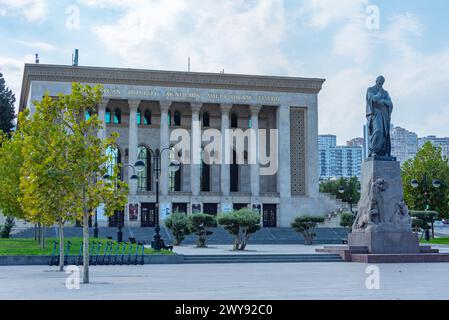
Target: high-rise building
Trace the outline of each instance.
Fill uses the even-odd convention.
[[[406,161],[410,159],[415,157],[418,150],[418,137],[416,133],[412,132],[400,127],[396,127],[392,126],[391,133],[391,145],[392,149],[391,152],[392,156],[396,157],[398,161],[402,164]]]
[[[359,145],[347,146],[337,146],[336,141],[336,136],[330,135],[319,135],[319,155],[320,179],[325,180],[333,178],[339,178],[341,177],[348,178],[356,176],[360,178],[363,153],[363,147]]]
[[[449,158],[449,137],[442,137],[442,138],[434,136],[430,136],[426,137],[420,138],[418,140],[418,146],[420,150],[426,142],[430,142],[436,147],[441,147],[442,149],[442,153],[443,157],[445,157]]]
[[[355,138],[347,142],[347,146],[356,147],[364,147],[365,141],[365,139],[360,137],[356,138]]]

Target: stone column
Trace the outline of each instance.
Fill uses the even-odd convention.
[[[221,104],[221,110],[222,114],[221,119],[222,146],[221,155],[222,162],[221,165],[221,191],[223,197],[229,197],[230,193],[230,167],[229,163],[230,157],[230,151],[231,153],[229,142],[226,137],[226,133],[229,128],[229,113],[232,108],[232,104]]]
[[[106,120],[105,118],[106,108],[109,102],[109,99],[104,99],[99,103],[98,108],[98,119],[101,121],[102,127],[98,132],[98,138],[105,140],[106,138]]]
[[[130,100],[128,101],[130,113],[129,122],[129,135],[128,156],[128,160],[129,164],[133,166],[137,162],[138,154],[137,156],[138,150],[138,135],[137,114],[137,110],[140,104],[141,100]],[[130,166],[128,169],[128,178],[131,194],[135,195],[137,192],[137,187],[136,183],[131,181],[130,179],[134,172]]]
[[[278,143],[279,162],[278,175],[278,191],[282,198],[291,198],[291,187],[290,146],[290,106],[280,106],[277,111]]]
[[[251,135],[252,139],[250,147],[250,157],[249,157],[251,172],[251,192],[254,199],[253,204],[259,204],[260,200],[259,198],[260,196],[260,176],[259,153],[259,123],[258,121],[259,113],[261,109],[261,105],[250,105],[251,117],[251,128],[253,132]]]
[[[160,121],[160,150],[170,147],[170,134],[168,120],[168,112],[172,104],[172,101],[160,101],[161,120]],[[161,168],[160,187],[160,191],[163,196],[167,196],[169,189],[168,180],[169,152],[163,151],[161,158]]]
[[[200,194],[201,185],[200,180],[201,177],[200,166],[202,160],[201,155],[201,129],[199,115],[202,105],[201,103],[191,103],[192,118],[191,131],[191,158],[190,156],[191,164],[191,191],[193,197],[198,197]]]
[[[277,189],[280,195],[280,202],[278,214],[280,218],[279,221],[281,226],[287,226],[292,221],[289,221],[290,217],[288,215],[290,211],[294,210],[291,205],[291,170],[290,147],[290,107],[286,105],[282,105],[278,107],[277,114],[278,142],[278,164]]]

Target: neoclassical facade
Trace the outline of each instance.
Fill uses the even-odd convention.
[[[300,214],[324,214],[330,211],[323,197],[319,194],[318,141],[318,95],[325,80],[302,78],[140,70],[92,67],[77,67],[56,65],[26,64],[24,74],[20,104],[20,110],[28,108],[33,112],[34,108],[33,101],[41,99],[46,92],[53,96],[70,93],[72,82],[104,85],[103,101],[98,106],[98,117],[104,121],[105,130],[99,133],[102,138],[116,131],[119,135],[117,146],[111,146],[109,151],[115,161],[124,165],[123,179],[129,179],[134,172],[128,165],[140,160],[146,163],[146,169],[138,174],[137,183],[130,183],[129,203],[123,211],[108,219],[98,212],[99,224],[114,226],[121,222],[130,226],[153,227],[158,221],[162,223],[169,213],[176,211],[187,213],[200,212],[215,214],[245,207],[251,207],[261,210],[264,227],[289,227],[292,220]],[[199,140],[206,130],[213,129],[224,132],[228,129],[239,129],[244,130],[253,129],[277,130],[276,141],[272,141],[267,133],[266,142],[256,140],[258,148],[262,142],[274,149],[277,166],[276,173],[269,175],[260,175],[261,164],[248,164],[246,151],[243,164],[230,163],[210,164],[201,163],[183,164],[178,172],[169,172],[170,152],[162,152],[161,158],[160,195],[160,211],[156,212],[156,177],[153,173],[154,166],[153,151],[170,147],[174,142],[170,138],[174,130],[184,129]],[[231,160],[236,160],[236,153],[231,151]],[[206,147],[203,140],[201,147]]]

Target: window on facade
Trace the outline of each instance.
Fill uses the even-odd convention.
[[[142,171],[137,173],[138,177],[137,187],[139,192],[151,191],[151,172],[152,174],[151,167],[151,154],[149,150],[145,147],[144,146],[140,146],[138,150],[138,160],[144,161],[145,165],[145,169]]]
[[[168,112],[168,125],[171,126],[171,121],[172,123],[171,118],[171,112]]]
[[[137,121],[138,126],[139,125],[141,124],[141,112],[139,108],[137,111],[136,117]]]
[[[203,161],[201,163],[201,172],[201,191],[204,192],[209,192],[211,191],[210,184],[210,171],[211,167]]]
[[[114,115],[114,122],[112,123],[117,124],[121,124],[121,110],[117,108],[116,110],[115,108]]]
[[[111,113],[110,109],[106,109],[105,118],[105,120],[106,124],[111,124]]]
[[[249,116],[248,121],[248,128],[252,128],[252,121],[251,116]]]
[[[236,113],[232,113],[231,116],[231,128],[238,128],[238,118]]]
[[[115,168],[121,164],[121,153],[119,149],[115,146],[109,146],[106,150],[106,155],[108,158],[107,167],[107,171],[108,175],[112,176],[114,173]],[[119,177],[120,181],[122,179],[122,175],[120,174],[119,173]]]
[[[237,163],[237,155],[235,151],[233,151],[233,161],[231,165],[230,166],[230,191],[233,192],[239,192],[239,166]]]
[[[174,125],[177,126],[181,126],[181,113],[178,111],[176,111],[174,115]]]
[[[144,119],[144,125],[151,125],[151,113],[148,109],[146,112],[145,110]]]
[[[203,115],[202,121],[203,127],[210,127],[210,117],[208,112],[204,112]]]
[[[181,175],[182,169],[181,167],[178,171],[169,173],[169,191],[172,192],[180,192],[181,190]]]

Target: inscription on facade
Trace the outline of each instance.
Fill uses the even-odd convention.
[[[263,94],[259,95],[255,94],[233,94],[214,92],[207,92],[179,90],[149,89],[129,89],[123,90],[119,88],[104,88],[103,93],[104,97],[115,98],[137,98],[137,97],[157,100],[158,99],[177,100],[175,99],[190,101],[197,101],[204,100],[209,101],[212,103],[217,103],[225,101],[230,101],[236,103],[248,104],[253,103],[280,104],[281,98],[277,95],[269,95]]]

